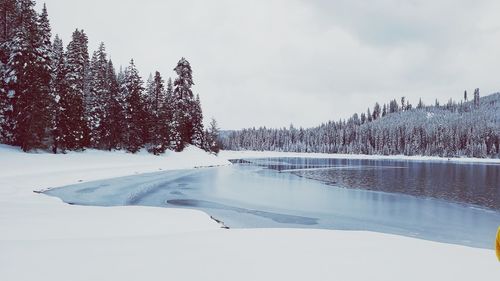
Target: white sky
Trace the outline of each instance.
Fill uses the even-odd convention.
[[[270,127],[287,126],[291,123],[297,126],[313,126],[325,121],[348,117],[355,112],[363,112],[377,101],[384,102],[404,95],[415,105],[421,96],[426,103],[432,103],[436,97],[443,103],[450,98],[461,99],[466,88],[470,93],[478,86],[484,95],[500,90],[500,0],[463,1],[459,0],[410,1],[382,0],[371,1],[287,0],[210,1],[198,0],[173,1],[157,0],[45,0],[51,22],[53,35],[59,34],[66,46],[75,28],[84,29],[88,36],[91,50],[96,49],[100,41],[104,41],[116,67],[126,66],[133,57],[145,81],[150,72],[160,71],[165,79],[176,76],[172,70],[182,55],[193,65],[194,91],[200,95],[205,117],[215,116],[223,130],[264,125]],[[37,0],[40,8],[43,0]]]

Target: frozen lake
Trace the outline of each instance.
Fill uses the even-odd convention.
[[[232,166],[212,168],[159,172],[84,183],[49,190],[46,194],[59,197],[69,204],[108,206],[135,205],[201,209],[233,228],[272,227],[325,228],[332,229],[366,230],[410,236],[430,240],[484,248],[493,248],[496,231],[500,223],[500,165],[474,164],[460,164],[448,162],[420,162],[375,160],[316,159],[292,158],[273,158],[242,161]]]

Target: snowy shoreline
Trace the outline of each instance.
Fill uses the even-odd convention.
[[[160,157],[145,153],[133,154],[121,152],[88,151],[54,155],[47,153],[24,153],[15,148],[0,144],[0,276],[6,280],[67,280],[70,275],[70,280],[158,280],[166,278],[180,280],[328,280],[336,278],[343,280],[364,280],[375,277],[381,280],[451,280],[492,279],[500,274],[500,269],[493,250],[472,248],[373,232],[293,229],[221,229],[221,225],[202,212],[194,210],[131,206],[123,207],[95,207],[64,204],[59,199],[32,192],[38,188],[56,187],[87,181],[165,170],[186,169],[202,166],[229,165],[227,152],[223,152],[217,157],[192,147],[181,153],[170,152]],[[414,271],[416,263],[422,270]]]
[[[352,154],[339,154],[317,153],[291,152],[265,151],[256,151],[244,150],[240,151],[222,150],[219,154],[228,159],[254,158],[265,158],[282,157],[286,158],[295,157],[308,158],[352,159],[383,160],[414,161],[427,161],[432,162],[437,161],[442,162],[465,163],[499,164],[500,164],[500,159],[488,158],[470,158],[466,157],[460,158],[451,158],[432,156],[417,156],[395,155],[374,155]]]

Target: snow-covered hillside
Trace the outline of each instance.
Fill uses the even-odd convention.
[[[404,107],[400,107],[394,99],[380,114],[380,105],[376,104],[372,115],[368,109],[368,114],[362,113],[360,118],[357,113],[345,120],[329,121],[313,128],[297,128],[293,127],[272,129],[264,127],[225,132],[219,137],[224,150],[250,150],[298,152],[379,155],[403,155],[412,156],[417,155],[451,157],[500,158],[500,92],[479,99],[475,102],[458,103],[451,101],[444,105],[425,106],[420,104],[415,108],[408,104]]]
[[[144,207],[96,207],[67,205],[55,198],[32,192],[34,190],[111,177],[162,170],[229,164],[222,156],[217,157],[192,147],[181,153],[168,152],[165,156],[96,151],[76,152],[63,155],[24,153],[13,147],[0,146],[0,279],[9,281],[32,280],[206,280],[457,280],[494,280],[500,276],[500,268],[493,251],[438,243],[391,235],[365,232],[287,229],[264,229],[224,230],[207,215],[199,211]]]

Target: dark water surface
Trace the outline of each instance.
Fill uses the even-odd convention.
[[[258,159],[254,161],[272,169],[289,172],[308,178],[318,180],[334,186],[390,192],[398,192],[418,196],[439,198],[450,201],[473,204],[492,209],[500,210],[500,164],[488,164],[460,163],[444,161],[420,161],[340,159],[283,158],[276,161]]]
[[[496,230],[500,223],[500,165],[474,164],[461,164],[449,162],[421,162],[374,160],[280,158],[246,160],[232,166],[213,168],[172,171],[138,175],[78,184],[51,190],[46,193],[72,204],[106,206],[137,205],[200,209],[221,220],[230,228],[265,227],[286,227],[366,230],[403,235],[437,241],[484,248],[493,248]]]

